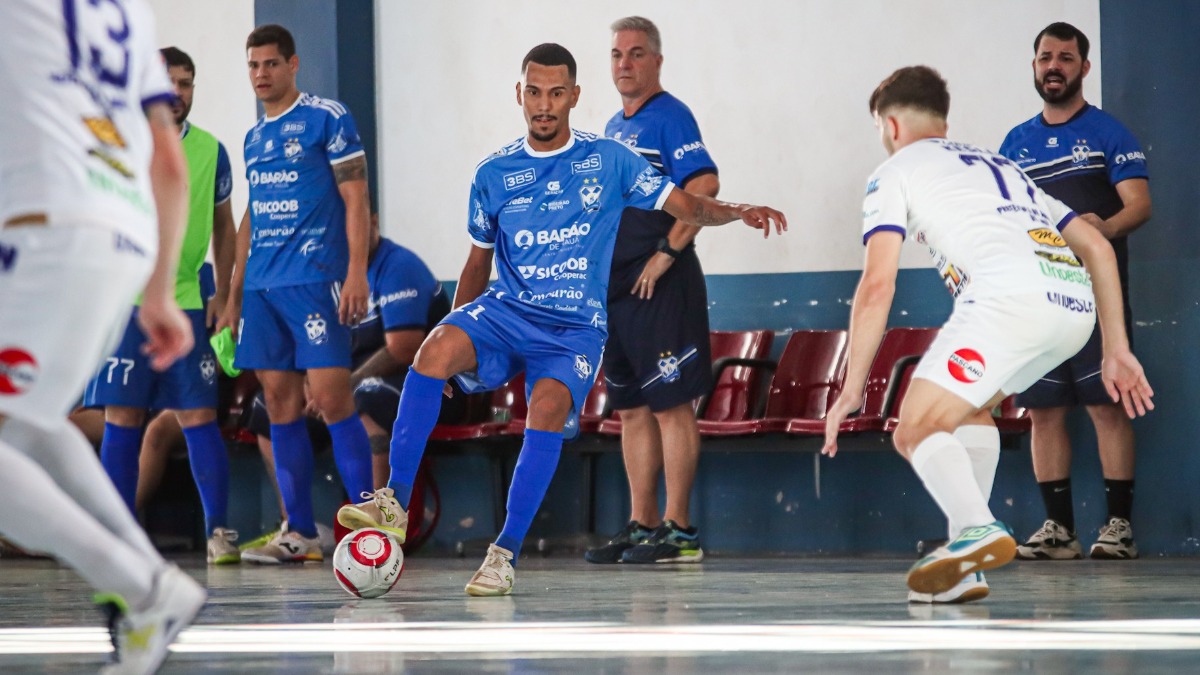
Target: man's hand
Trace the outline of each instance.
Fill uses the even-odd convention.
[[[1101,376],[1104,385],[1114,403],[1122,403],[1128,416],[1132,418],[1145,415],[1147,411],[1155,409],[1151,399],[1153,392],[1146,378],[1141,364],[1131,352],[1124,350],[1116,353],[1103,355]]]
[[[782,213],[769,207],[747,205],[740,211],[740,216],[744,223],[756,229],[762,229],[765,238],[769,236],[772,220],[774,223],[776,231],[780,235],[787,230],[786,219]]]
[[[226,327],[230,328],[232,336],[236,342],[238,337],[240,317],[241,313],[241,303],[230,299],[224,303],[214,329],[214,333],[218,333]]]
[[[859,410],[863,404],[861,387],[853,391],[843,390],[833,405],[827,412],[825,430],[825,442],[820,454],[832,457],[837,453],[837,441],[840,425],[852,412]]]
[[[341,289],[339,308],[339,320],[342,324],[352,326],[356,325],[367,315],[369,288],[365,273],[348,275]]]
[[[658,252],[649,259],[639,275],[634,287],[630,291],[630,295],[637,295],[642,299],[648,299],[652,298],[655,285],[657,281],[673,264],[674,258],[666,253]]]
[[[207,301],[206,310],[206,317],[205,324],[208,329],[213,329],[217,326],[219,321],[223,316],[224,310],[229,301],[227,295],[219,292]]]
[[[165,301],[156,301],[146,298],[138,313],[138,323],[147,339],[142,348],[143,353],[149,356],[152,368],[158,371],[164,371],[180,358],[188,354],[194,345],[191,323],[173,300]]]

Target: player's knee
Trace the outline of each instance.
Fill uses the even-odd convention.
[[[108,406],[105,410],[105,419],[107,423],[123,427],[140,427],[144,424],[145,418],[145,411],[138,408],[119,406]]]
[[[1121,405],[1114,404],[1087,405],[1087,410],[1098,433],[1102,433],[1106,430],[1119,431],[1132,426],[1131,422]]]
[[[654,421],[655,416],[648,406],[640,406],[635,408],[623,409],[618,411],[621,421],[623,425],[644,425]]]
[[[1029,409],[1028,412],[1033,425],[1045,428],[1054,427],[1060,427],[1065,425],[1066,415],[1069,408],[1059,407],[1052,408],[1043,408]]]
[[[955,425],[934,416],[925,416],[906,419],[902,418],[893,434],[893,443],[898,452],[907,459],[911,457],[917,446],[924,440],[935,433],[942,432],[953,433]]]
[[[211,408],[199,408],[193,409],[177,411],[176,416],[180,426],[184,428],[190,428],[207,424],[216,421],[216,410]]]

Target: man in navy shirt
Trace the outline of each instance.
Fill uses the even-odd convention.
[[[1044,102],[1043,113],[1009,131],[999,152],[1018,164],[1040,188],[1084,216],[1110,240],[1117,257],[1127,330],[1132,340],[1128,287],[1128,257],[1126,237],[1150,219],[1151,207],[1145,156],[1135,137],[1112,116],[1084,101],[1081,83],[1090,70],[1088,38],[1068,23],[1053,23],[1038,34],[1034,44],[1034,85]],[[1138,557],[1130,524],[1133,494],[1135,440],[1129,417],[1107,395],[1101,380],[1101,337],[1098,328],[1081,351],[1017,397],[1018,404],[1029,408],[1033,426],[1032,451],[1034,469],[1047,511],[1047,521],[1018,550],[1018,556],[1027,559],[1076,559],[1082,557],[1082,546],[1076,537],[1070,479],[1071,448],[1064,418],[1073,406],[1085,406],[1095,427],[1107,496],[1108,518],[1090,552],[1092,558],[1125,559]]]
[[[322,560],[311,501],[312,450],[306,426],[304,382],[307,375],[313,405],[321,411],[332,438],[335,462],[350,495],[373,491],[369,439],[354,407],[350,378],[352,326],[366,317],[368,296],[367,272],[369,217],[366,158],[352,116],[342,103],[298,91],[295,80],[299,64],[292,35],[280,25],[263,25],[248,36],[247,52],[251,83],[266,113],[246,135],[244,152],[251,200],[238,234],[237,256],[228,304],[218,328],[234,327],[238,341],[236,367],[255,370],[264,391],[276,453],[276,475],[287,511],[287,526],[265,547],[245,559],[258,562]]]
[[[607,545],[587,551],[584,558],[593,563],[695,563],[703,559],[697,531],[689,521],[689,500],[698,462],[700,439],[692,403],[712,388],[707,298],[704,274],[692,242],[699,230],[663,212],[630,207],[624,211],[615,247],[609,293],[609,337],[605,351],[605,374],[611,405],[621,413],[622,447],[631,495],[630,521]],[[659,79],[663,59],[659,29],[649,20],[635,15],[614,22],[611,60],[613,80],[622,99],[622,109],[608,121],[604,135],[624,143],[648,160],[661,173],[687,192],[715,197],[719,189],[717,168],[704,144],[696,120],[685,104],[664,90]],[[666,509],[660,513],[658,502],[659,473],[666,475]]]
[[[568,115],[579,99],[574,57],[560,45],[543,43],[526,54],[516,92],[528,126],[528,133],[487,158],[476,168],[469,199],[468,230],[473,245],[457,287],[454,310],[423,342],[403,389],[391,445],[391,476],[387,485],[364,503],[341,508],[338,520],[347,527],[384,527],[402,538],[407,518],[405,511],[424,446],[435,423],[445,382],[453,376],[470,391],[497,387],[524,370],[529,404],[525,438],[512,480],[504,529],[465,589],[472,596],[510,595],[513,585],[513,563],[552,478],[564,438],[578,432],[577,414],[594,380],[606,339],[608,279],[618,224],[624,207],[661,208],[696,225],[717,225],[740,219],[767,234],[772,224],[781,232],[787,226],[780,212],[764,207],[730,204],[680,191],[637,153],[618,142],[571,129]],[[498,280],[489,286],[493,257],[497,263]]]

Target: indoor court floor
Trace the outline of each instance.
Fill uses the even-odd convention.
[[[398,586],[385,598],[356,601],[336,586],[329,563],[273,568],[246,565],[213,569],[197,556],[175,559],[210,589],[210,601],[193,627],[183,633],[162,673],[653,673],[657,674],[837,672],[841,673],[978,672],[1200,673],[1200,560],[1153,559],[1125,562],[1015,563],[990,575],[992,597],[969,606],[909,606],[902,578],[912,559],[759,558],[715,557],[691,567],[592,566],[575,557],[527,558],[517,568],[516,595],[505,598],[469,598],[461,590],[480,559],[423,557],[409,561]],[[0,673],[94,673],[110,646],[84,583],[50,561],[4,559],[0,561]]]

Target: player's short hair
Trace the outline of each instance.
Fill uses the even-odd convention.
[[[577,69],[576,62],[572,54],[564,47],[555,43],[543,43],[530,50],[523,59],[520,72],[524,73],[530,62],[545,66],[567,66],[569,78],[575,81]]]
[[[290,59],[296,53],[295,42],[291,33],[285,28],[277,24],[267,24],[256,27],[249,35],[246,42],[246,49],[271,45],[276,45],[281,56],[285,59]]]
[[[899,68],[881,82],[870,96],[869,103],[871,114],[880,114],[894,107],[905,107],[931,113],[944,119],[948,116],[950,97],[946,82],[935,69],[924,65]]]
[[[642,32],[646,34],[651,51],[656,54],[662,54],[662,49],[661,36],[658,27],[649,19],[639,16],[629,16],[619,19],[612,23],[610,28],[613,33],[629,30]]]
[[[1062,41],[1076,40],[1078,46],[1081,60],[1088,60],[1090,42],[1084,33],[1072,24],[1064,22],[1056,22],[1049,25],[1040,32],[1035,39],[1033,47],[1036,56],[1042,38],[1047,35]]]
[[[173,46],[171,46],[160,49],[160,53],[167,67],[183,67],[194,76],[195,74],[195,67],[192,58],[185,52]]]

